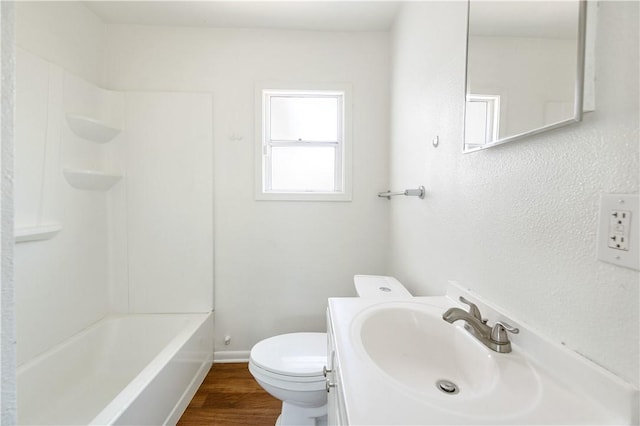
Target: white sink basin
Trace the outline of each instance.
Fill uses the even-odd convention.
[[[328,362],[333,371],[329,377],[335,388],[330,391],[330,412],[345,425],[528,425],[584,425],[638,424],[638,388],[628,384],[567,348],[537,334],[524,323],[520,322],[476,298],[460,286],[450,283],[446,296],[420,297],[382,301],[372,298],[329,298],[328,328],[332,352]],[[488,349],[463,328],[464,322],[448,323],[441,318],[445,310],[458,305],[460,295],[476,303],[492,325],[497,318],[519,326],[520,332],[514,339],[513,352],[501,354]],[[437,387],[438,380],[447,380],[457,385],[458,393],[445,393]]]
[[[526,411],[539,401],[541,388],[538,375],[526,360],[516,352],[501,354],[491,351],[463,329],[461,320],[454,325],[442,320],[442,308],[420,303],[394,302],[375,306],[363,311],[354,318],[351,327],[352,341],[357,351],[363,358],[363,362],[370,362],[377,373],[386,377],[389,385],[402,391],[409,397],[445,410],[455,412],[457,416],[484,417],[505,417]]]

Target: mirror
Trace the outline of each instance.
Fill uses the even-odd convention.
[[[583,108],[584,54],[585,38],[586,0],[558,1],[551,0],[527,1],[499,1],[468,0],[467,61],[464,143],[464,152],[473,152],[581,121]]]

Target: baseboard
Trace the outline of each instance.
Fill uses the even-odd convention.
[[[250,351],[214,351],[213,363],[233,363],[248,362],[249,360]]]

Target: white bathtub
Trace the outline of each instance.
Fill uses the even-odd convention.
[[[26,425],[156,425],[176,423],[211,366],[213,349],[213,313],[199,314],[143,314],[110,316],[18,368],[18,423]]]

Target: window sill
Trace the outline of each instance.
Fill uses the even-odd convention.
[[[255,201],[319,201],[346,202],[350,202],[352,197],[350,193],[318,193],[320,192],[312,193],[308,192],[292,193],[276,193],[260,192],[255,194]]]

